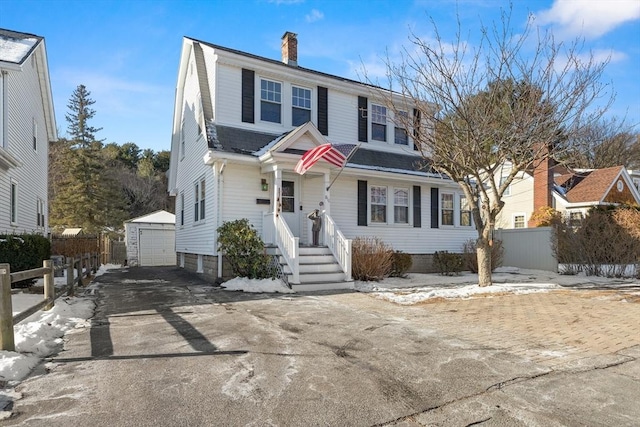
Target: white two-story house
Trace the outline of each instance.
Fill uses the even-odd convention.
[[[57,139],[57,134],[44,38],[35,35],[0,29],[0,234],[47,233],[48,227],[48,152],[49,142]]]
[[[413,147],[412,133],[396,126],[392,111],[379,95],[382,89],[344,78],[304,68],[297,61],[297,35],[287,31],[282,38],[282,60],[274,60],[184,37],[178,76],[173,123],[169,192],[176,197],[176,248],[178,265],[211,278],[227,277],[231,274],[218,251],[216,229],[226,221],[247,218],[268,245],[277,246],[292,284],[350,281],[351,240],[357,237],[377,237],[393,248],[413,255],[413,271],[430,271],[433,252],[441,250],[460,252],[464,241],[476,237],[467,201],[457,184],[435,172]],[[326,143],[360,145],[343,169],[321,159],[302,176],[294,170],[302,155],[310,149]],[[321,248],[308,248],[312,241],[311,222],[306,216],[316,208],[322,212]],[[408,107],[401,114],[412,119],[417,127],[424,118],[422,110]]]

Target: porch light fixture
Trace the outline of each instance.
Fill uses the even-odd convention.
[[[267,179],[263,179],[265,178],[261,179],[261,187],[262,191],[268,191],[268,184],[266,180]]]

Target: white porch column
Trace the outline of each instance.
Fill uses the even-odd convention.
[[[274,215],[279,215],[281,208],[281,203],[280,196],[281,198],[282,176],[282,170],[276,168],[273,172],[274,172],[273,179],[274,179],[273,186],[273,209]]]
[[[326,190],[329,186],[331,181],[330,172],[328,171],[324,173],[324,185],[323,189],[324,195],[323,199],[324,205],[324,210],[327,215],[331,215],[330,202],[330,190]]]

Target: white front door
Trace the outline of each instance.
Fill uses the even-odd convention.
[[[300,218],[301,213],[300,208],[300,181],[297,176],[289,175],[285,175],[282,179],[282,184],[281,201],[282,209],[281,211],[283,218],[296,238],[301,236]]]

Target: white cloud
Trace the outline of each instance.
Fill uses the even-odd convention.
[[[324,14],[320,11],[316,9],[312,9],[310,13],[305,16],[305,20],[309,23],[315,22],[323,19],[324,18]]]
[[[557,35],[564,36],[583,36],[587,38],[596,38],[603,35],[624,23],[640,19],[640,0],[621,0],[607,1],[585,0],[555,0],[551,8],[537,13],[537,22],[542,25],[552,24],[558,29]]]

